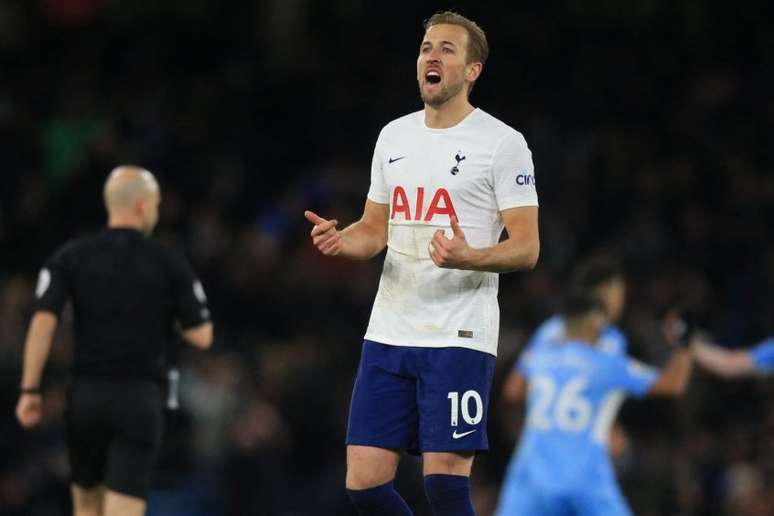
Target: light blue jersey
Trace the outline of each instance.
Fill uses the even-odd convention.
[[[556,315],[544,321],[535,331],[528,342],[525,351],[530,351],[547,343],[553,343],[564,339],[565,327],[564,318],[560,316]],[[615,354],[626,355],[628,348],[628,341],[624,333],[616,325],[607,325],[602,331],[595,345],[598,349]]]
[[[626,395],[643,396],[658,377],[657,371],[619,353],[611,353],[580,342],[558,340],[537,345],[523,357],[518,369],[528,381],[527,418],[519,447],[509,466],[497,512],[498,516],[535,515],[597,515],[614,516],[631,514],[619,490],[607,449],[610,427]]]
[[[768,374],[774,374],[774,336],[772,336],[755,346],[751,351],[752,362],[757,371]]]

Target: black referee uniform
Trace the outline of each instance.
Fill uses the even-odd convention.
[[[167,351],[177,338],[176,326],[183,330],[196,327],[209,321],[209,313],[203,288],[190,267],[182,257],[133,229],[110,228],[95,236],[68,242],[47,261],[38,280],[36,310],[49,311],[59,316],[67,300],[73,304],[75,342],[71,384],[68,391],[67,435],[73,482],[86,490],[104,483],[109,490],[145,499],[162,441]]]

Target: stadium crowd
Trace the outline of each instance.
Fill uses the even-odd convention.
[[[169,416],[164,456],[149,505],[150,515],[351,515],[343,486],[347,403],[381,263],[323,259],[310,244],[303,209],[335,214],[343,224],[355,220],[365,202],[373,143],[383,123],[420,107],[413,68],[423,20],[443,5],[417,2],[207,1],[170,2],[89,0],[0,1],[0,483],[0,515],[68,515],[67,461],[61,424],[71,337],[66,316],[45,375],[45,425],[25,433],[14,419],[23,344],[37,271],[45,257],[70,237],[99,230],[105,222],[100,190],[109,170],[118,163],[139,163],[159,176],[163,194],[157,237],[184,251],[206,286],[218,334],[213,351],[199,356],[180,349],[182,408]],[[460,9],[481,24],[489,36],[492,55],[472,101],[523,132],[533,152],[541,206],[541,259],[536,271],[500,277],[501,337],[490,427],[491,451],[478,460],[473,479],[478,514],[489,515],[521,423],[518,413],[498,400],[499,386],[532,328],[561,305],[562,287],[574,263],[592,249],[615,249],[627,268],[630,289],[623,327],[631,334],[633,354],[658,365],[668,350],[658,337],[658,317],[674,303],[692,311],[720,344],[744,348],[774,332],[774,244],[769,233],[774,221],[774,62],[770,4],[743,10],[729,3],[651,1],[627,9],[612,1],[488,3]],[[638,515],[774,515],[774,378],[723,382],[697,370],[684,400],[628,402],[621,416],[626,433],[612,444],[625,495]],[[416,461],[402,464],[397,485],[420,516],[425,502]]]

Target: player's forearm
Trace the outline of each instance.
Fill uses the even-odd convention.
[[[530,270],[534,268],[538,261],[540,246],[538,239],[521,240],[514,238],[509,238],[491,247],[480,249],[472,249],[469,269],[474,270],[499,273],[504,273],[522,270]]]
[[[726,378],[740,377],[750,375],[754,372],[754,368],[750,354],[745,351],[730,351],[715,345],[702,342],[694,342],[692,345],[692,351],[698,363],[706,369],[716,374]]]
[[[659,378],[649,391],[649,395],[656,396],[677,397],[682,395],[686,388],[692,368],[692,355],[689,350],[680,348],[675,350],[670,357]]]
[[[40,387],[43,370],[49,355],[52,342],[57,323],[57,318],[52,312],[36,312],[31,321],[25,343],[23,370],[21,388],[26,389],[36,389]]]
[[[369,259],[377,255],[385,248],[387,240],[387,228],[370,225],[361,220],[352,224],[340,232],[342,243],[341,251],[338,255],[355,260],[362,260]]]

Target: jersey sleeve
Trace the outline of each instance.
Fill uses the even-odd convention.
[[[642,397],[648,392],[659,376],[658,370],[635,359],[623,356],[610,356],[610,362],[609,375],[608,379],[612,388],[621,389],[628,393],[637,397]]]
[[[200,325],[210,320],[210,312],[208,308],[206,294],[202,285],[187,262],[182,256],[174,255],[171,261],[171,265],[173,300],[176,320],[180,322],[182,329],[189,329]]]
[[[500,143],[494,155],[492,164],[494,189],[498,208],[500,211],[511,208],[530,206],[538,206],[538,198],[536,188],[534,166],[532,160],[532,155],[523,136],[515,130],[507,134]]]
[[[756,370],[760,372],[770,374],[774,373],[774,336],[772,336],[755,346],[751,351],[752,362]]]
[[[523,377],[528,378],[532,371],[532,363],[534,359],[535,351],[534,349],[526,348],[522,353],[519,358],[515,363],[512,369]]]
[[[615,354],[626,355],[628,350],[628,340],[624,333],[619,328],[611,325],[604,329],[598,341],[598,348],[604,351]]]
[[[383,168],[383,161],[381,149],[382,147],[382,134],[380,133],[375,146],[372,162],[371,173],[371,182],[367,196],[368,199],[379,204],[388,204],[389,191],[384,177]]]
[[[59,317],[69,296],[72,282],[71,259],[71,249],[63,248],[56,253],[47,261],[39,272],[35,291],[36,301],[34,305],[34,311],[49,311]]]

